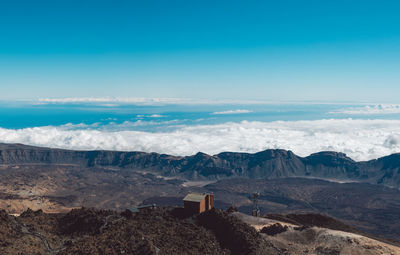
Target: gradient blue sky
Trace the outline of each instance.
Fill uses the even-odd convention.
[[[271,100],[385,102],[399,102],[400,84],[400,1],[340,1],[291,1],[287,0],[265,1],[207,1],[171,1],[154,0],[138,1],[74,1],[24,1],[0,1],[0,99],[31,99],[49,97],[100,97],[104,96],[123,97],[170,97],[224,99]]]

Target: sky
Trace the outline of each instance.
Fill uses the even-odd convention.
[[[35,0],[0,1],[0,142],[25,144],[70,149],[136,150],[181,155],[189,155],[200,151],[213,154],[225,151],[254,152],[272,148],[289,149],[302,156],[324,150],[340,151],[357,160],[368,160],[400,151],[400,1],[340,0],[291,0],[261,1],[209,0],[195,1],[181,0],[111,1],[67,0]]]
[[[277,1],[214,1],[161,0],[131,1],[78,1],[74,0],[62,1],[15,1],[0,1],[0,100],[76,97],[135,97],[184,98],[283,101],[379,102],[398,103],[400,85],[400,1],[322,1],[318,0],[302,1],[281,0]]]

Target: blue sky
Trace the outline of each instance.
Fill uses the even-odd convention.
[[[172,97],[221,99],[322,101],[397,102],[400,91],[400,1],[212,1],[74,1],[14,1],[0,2],[0,99],[23,99],[51,97],[101,97],[105,96],[124,97]]]

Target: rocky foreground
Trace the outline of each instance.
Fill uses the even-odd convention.
[[[231,210],[230,212],[214,209],[194,217],[185,217],[181,208],[168,208],[147,209],[136,214],[125,211],[121,213],[109,210],[81,209],[75,209],[67,213],[47,214],[40,211],[27,210],[18,217],[9,215],[4,211],[0,211],[0,254],[160,254],[400,254],[400,248],[394,243],[388,241],[365,237],[356,230],[340,222],[328,217],[314,214],[302,215],[270,215],[266,218],[257,218]]]
[[[30,208],[34,210],[42,210],[47,213],[68,213],[71,209],[83,207],[122,211],[129,208],[144,204],[156,204],[160,206],[182,206],[182,198],[189,192],[214,192],[216,208],[224,209],[234,206],[241,212],[249,214],[252,209],[252,193],[256,190],[260,192],[259,206],[263,214],[301,214],[308,213],[328,215],[370,234],[400,241],[400,223],[399,219],[400,205],[400,153],[379,159],[366,162],[355,162],[340,153],[330,152],[321,152],[302,159],[289,151],[277,150],[268,150],[254,154],[242,153],[223,153],[212,156],[200,153],[186,158],[154,153],[99,151],[74,151],[35,147],[16,144],[0,144],[0,207],[10,214],[20,214]]]

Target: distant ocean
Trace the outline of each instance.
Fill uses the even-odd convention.
[[[324,150],[334,150],[346,153],[355,160],[365,160],[382,156],[400,151],[400,106],[392,104],[373,105],[297,103],[277,104],[157,104],[150,105],[111,103],[37,103],[3,102],[0,106],[0,142],[18,143],[61,148],[87,150],[95,149],[118,150],[134,150],[181,155],[189,155],[200,151],[211,154],[227,151],[254,152],[272,148],[289,149],[302,156]]]

